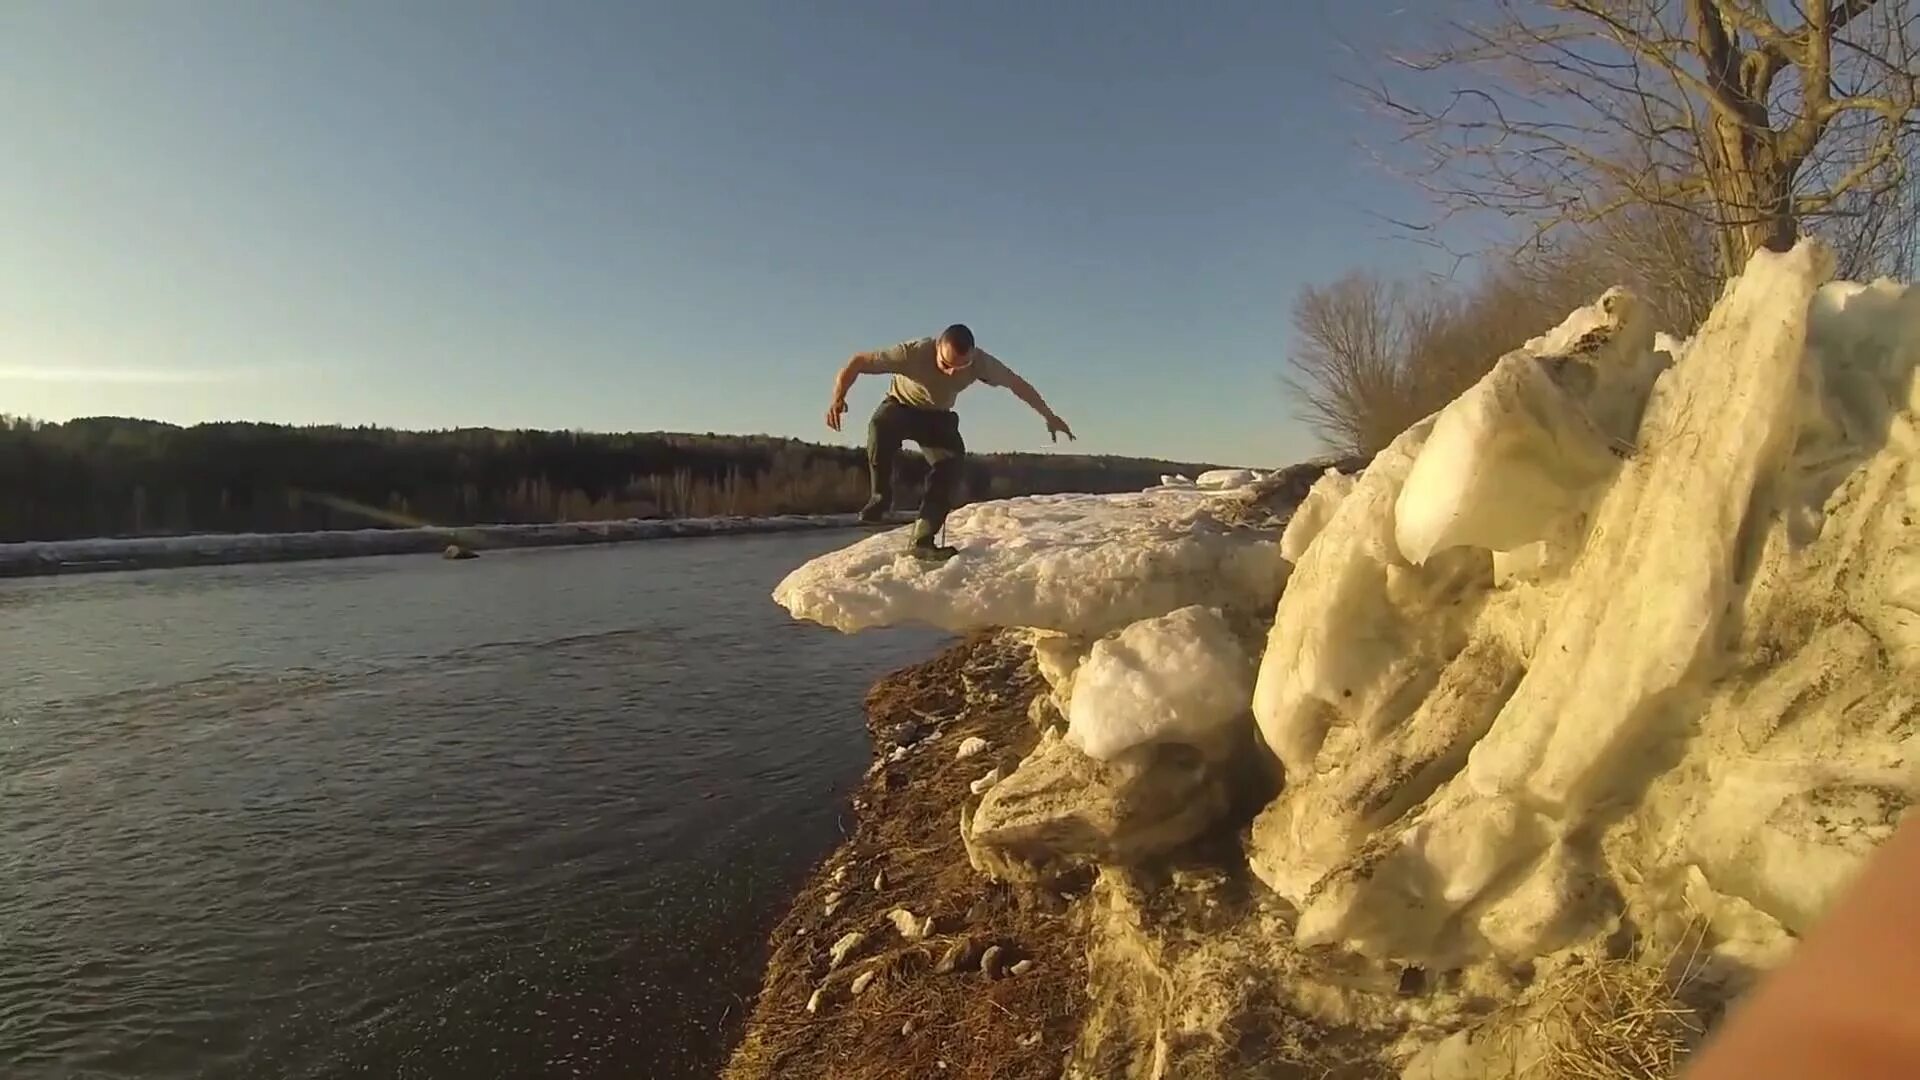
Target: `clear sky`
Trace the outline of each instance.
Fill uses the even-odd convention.
[[[1331,82],[1400,17],[1387,0],[872,3],[339,0],[15,0],[0,4],[0,411],[57,419],[94,414],[395,425],[766,432],[837,441],[822,424],[832,372],[848,354],[969,321],[985,345],[1031,379],[1083,436],[1077,450],[1277,465],[1310,451],[1279,382],[1296,288],[1360,264],[1386,268],[1421,257],[1372,215],[1415,213],[1412,193],[1357,150],[1369,117]],[[983,451],[1046,448],[1044,426],[1008,394],[979,387],[960,402],[970,445]],[[881,387],[865,379],[852,400],[860,429]]]

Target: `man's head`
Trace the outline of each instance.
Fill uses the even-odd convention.
[[[973,333],[966,325],[957,323],[946,328],[937,339],[936,348],[937,363],[941,370],[950,374],[963,370],[972,364],[975,345]]]

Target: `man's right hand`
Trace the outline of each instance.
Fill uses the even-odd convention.
[[[842,419],[848,409],[847,402],[843,399],[836,399],[831,403],[826,415],[827,426],[833,431],[838,432],[842,430]]]

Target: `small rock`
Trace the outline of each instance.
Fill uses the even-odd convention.
[[[831,883],[837,885],[844,884],[849,874],[850,867],[844,864],[835,868],[830,875],[830,879]]]
[[[1030,959],[1023,959],[1013,964],[1009,969],[1010,974],[1014,976],[1019,976],[1024,975],[1033,969],[1035,963]]]
[[[1034,910],[1048,915],[1059,915],[1068,910],[1070,904],[1057,893],[1050,890],[1042,889],[1021,895],[1018,902],[1022,908]]]
[[[970,938],[962,937],[950,945],[937,961],[933,970],[937,974],[949,974],[960,970],[969,964],[974,956],[975,944]]]
[[[905,760],[908,755],[908,749],[904,746],[898,746],[888,756],[888,762],[896,764]]]
[[[903,938],[910,942],[921,941],[926,935],[930,920],[922,920],[907,909],[894,909],[888,917]]]
[[[984,793],[1003,778],[1002,770],[996,767],[983,776],[970,783],[970,791],[977,796]]]
[[[915,1026],[912,1020],[910,1019],[904,1022],[900,1030],[900,1034],[904,1037],[911,1036],[915,1030]]]
[[[805,1007],[805,1011],[810,1014],[817,1014],[823,1002],[824,988],[822,989],[816,989],[810,996]]]
[[[842,893],[836,891],[826,894],[823,905],[823,912],[825,917],[830,918],[841,908],[844,898]]]
[[[838,968],[850,953],[864,942],[866,934],[855,930],[843,936],[830,948],[830,971]]]
[[[994,945],[987,948],[980,958],[979,971],[989,979],[994,979],[1000,976],[1004,951],[1001,946]]]
[[[1041,1033],[1037,1032],[1034,1032],[1017,1038],[1017,1044],[1024,1049],[1031,1049],[1039,1045],[1042,1038]]]
[[[956,760],[963,760],[985,751],[989,748],[988,742],[984,739],[977,736],[971,736],[962,741],[956,753]]]
[[[854,979],[851,986],[851,995],[858,996],[863,994],[873,982],[876,976],[876,971],[870,970],[861,974]]]
[[[880,892],[885,890],[887,881],[884,869],[877,872],[872,884],[874,892]]]

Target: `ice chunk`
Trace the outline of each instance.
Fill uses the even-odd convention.
[[[1312,543],[1320,534],[1340,504],[1353,490],[1355,477],[1329,468],[1314,484],[1289,521],[1281,539],[1281,557],[1289,563],[1298,563]]]
[[[1305,552],[1278,604],[1256,685],[1253,709],[1266,744],[1293,777],[1313,773],[1323,740],[1336,728],[1377,731],[1407,716],[1444,664],[1464,646],[1464,628],[1479,598],[1491,585],[1490,557],[1470,551],[1450,553],[1425,567],[1410,566],[1401,557],[1393,539],[1393,503],[1433,425],[1431,417],[1402,434],[1376,458],[1334,510],[1320,536]]]
[[[1510,550],[1540,539],[1555,519],[1581,508],[1617,464],[1605,441],[1530,356],[1504,357],[1488,375],[1439,414],[1433,432],[1400,493],[1395,515],[1395,539],[1403,556],[1417,566],[1435,552],[1462,545],[1497,551]]]
[[[919,622],[959,633],[993,627],[1034,627],[1096,637],[1194,603],[1248,611],[1268,609],[1281,592],[1287,570],[1278,553],[1280,521],[1270,514],[1248,514],[1246,501],[1232,493],[1185,488],[1159,488],[1129,494],[1034,496],[982,503],[961,509],[948,520],[947,540],[961,549],[959,556],[933,567],[909,556],[902,533],[884,533],[813,560],[790,574],[776,589],[773,597],[795,616],[847,632],[888,625]]]
[[[1483,736],[1520,676],[1521,664],[1501,642],[1475,641],[1443,670],[1436,686],[1406,721],[1394,726],[1379,725],[1368,739],[1351,739],[1334,768],[1295,770],[1281,793],[1254,821],[1249,852],[1252,867],[1261,879],[1294,902],[1304,901],[1325,874],[1354,856],[1368,840],[1410,812],[1458,772],[1475,742]],[[1367,726],[1373,718],[1363,716],[1358,724]]]
[[[1641,438],[1649,444],[1635,468],[1624,472],[1595,510],[1592,535],[1528,672],[1486,738],[1475,747],[1467,771],[1480,794],[1521,796],[1543,807],[1563,807],[1610,765],[1626,765],[1616,755],[1663,693],[1674,688],[1714,645],[1726,607],[1749,505],[1762,472],[1779,469],[1792,445],[1798,381],[1812,296],[1831,270],[1831,256],[1814,244],[1785,253],[1760,252],[1718,305],[1650,408]]]
[[[1095,643],[1076,675],[1068,716],[1068,741],[1093,758],[1107,762],[1133,747],[1169,741],[1205,749],[1220,746],[1247,714],[1252,699],[1252,659],[1229,623],[1217,609],[1191,606],[1134,625]]]
[[[1458,784],[1451,786],[1414,817],[1410,825],[1376,835],[1356,858],[1326,878],[1305,902],[1296,933],[1301,944],[1318,945],[1340,942],[1370,955],[1433,959],[1447,956],[1440,940],[1454,913],[1482,897],[1516,861],[1542,849],[1549,838],[1547,820],[1505,800],[1485,800]]]
[[[1262,474],[1252,469],[1222,469],[1203,472],[1193,481],[1196,486],[1203,489],[1220,490],[1234,489],[1244,487],[1261,478]]]
[[[1036,665],[1042,677],[1059,697],[1063,707],[1071,696],[1072,679],[1088,653],[1090,646],[1085,640],[1074,636],[1050,632],[1036,633],[1033,648]]]
[[[1189,747],[1173,745],[1142,746],[1112,762],[1095,761],[1062,739],[1044,739],[1015,771],[988,791],[973,815],[963,817],[963,838],[972,866],[1002,881],[1044,878],[1090,863],[1128,866],[1177,848],[1212,826],[1227,809],[1227,794],[1218,772]]]
[[[1476,918],[1479,934],[1502,956],[1528,960],[1564,947],[1593,921],[1596,905],[1590,901],[1603,894],[1589,865],[1567,843],[1551,843],[1546,854],[1515,886]]]
[[[1661,363],[1651,349],[1652,334],[1631,295],[1615,290],[1569,317],[1561,327],[1502,358],[1485,377],[1441,411],[1395,506],[1395,535],[1400,551],[1409,562],[1423,563],[1435,552],[1463,545],[1505,552],[1545,538],[1556,520],[1588,507],[1623,456]]]

